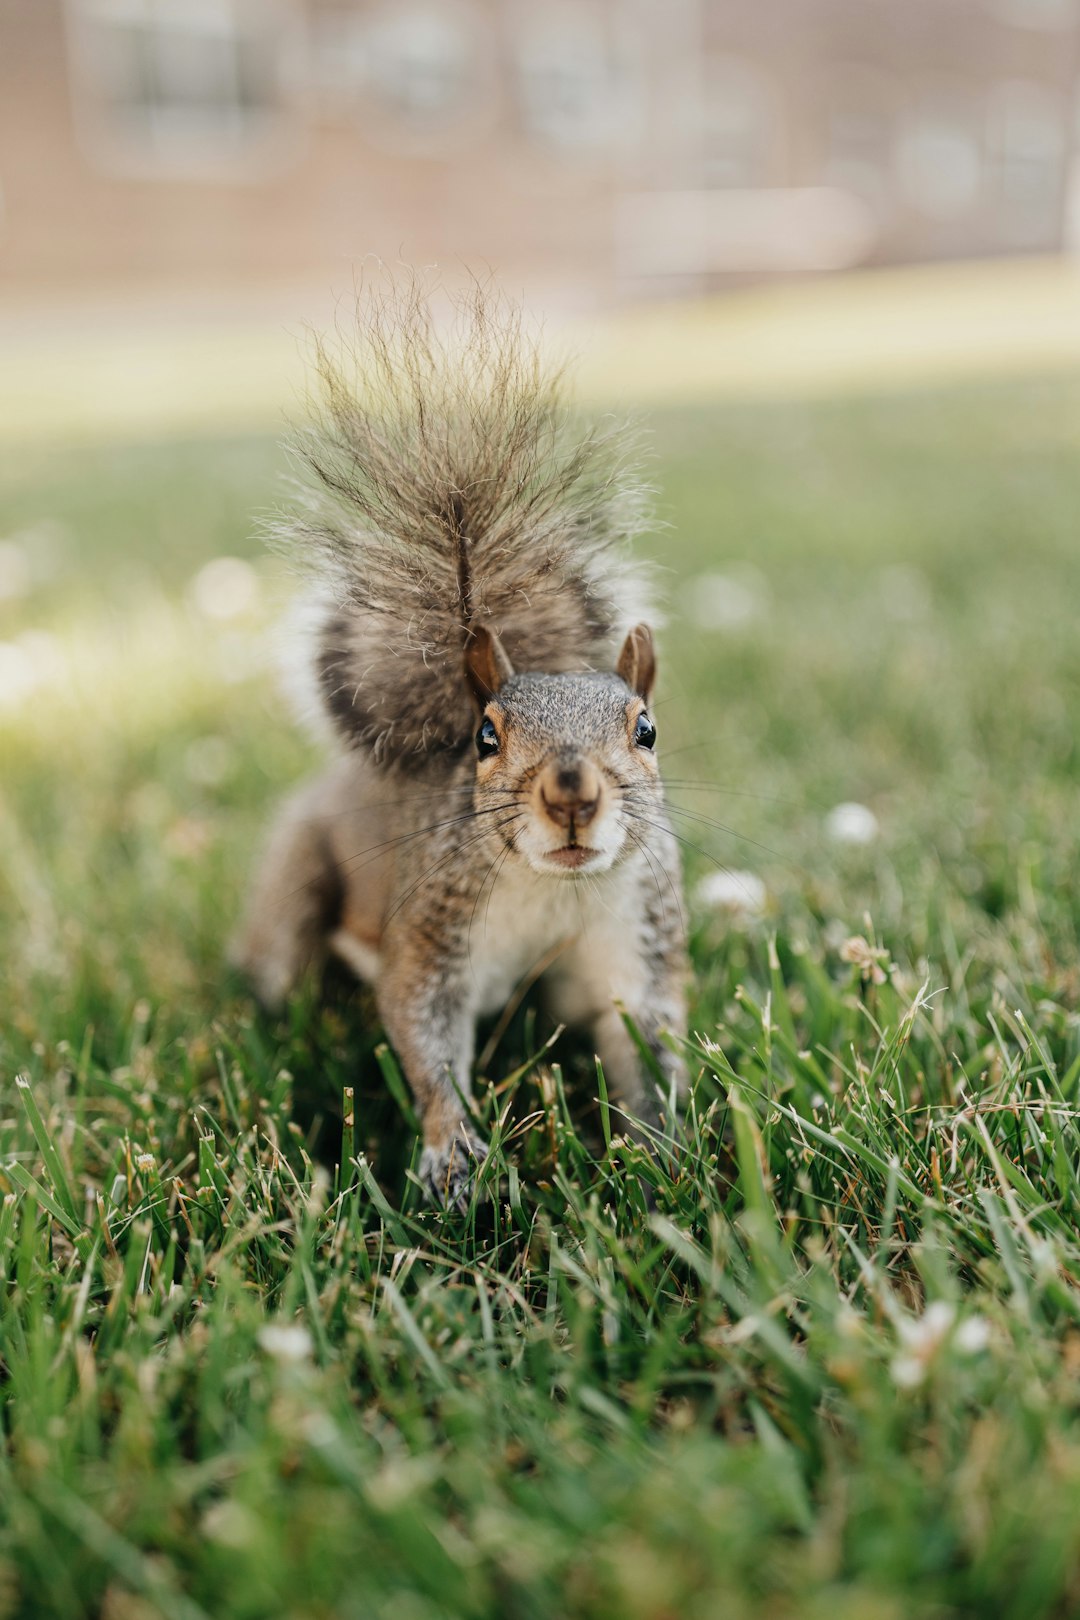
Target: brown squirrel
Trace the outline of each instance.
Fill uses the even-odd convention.
[[[348,363],[318,345],[325,404],[318,424],[296,442],[308,475],[302,506],[278,525],[279,539],[314,579],[310,665],[320,703],[348,751],[283,807],[260,865],[234,957],[267,1005],[281,1004],[310,960],[329,948],[375,989],[379,1013],[415,1096],[424,1129],[420,1176],[429,1197],[462,1207],[485,1146],[467,1115],[476,1017],[502,1008],[516,985],[544,964],[543,983],[558,1019],[589,1028],[614,1098],[647,1131],[659,1123],[659,1090],[621,1016],[625,1006],[668,1083],[668,1108],[685,1084],[685,1065],[661,1034],[684,1031],[686,960],[678,849],[666,816],[650,704],[656,670],[653,636],[634,611],[645,577],[625,548],[644,520],[643,492],[620,430],[574,431],[564,404],[561,373],[547,373],[517,311],[479,291],[458,306],[456,330],[441,336],[424,295],[414,287],[366,309]]]

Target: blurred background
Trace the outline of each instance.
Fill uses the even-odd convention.
[[[437,266],[446,281],[482,266],[587,350],[610,312],[721,299],[711,317],[718,339],[702,353],[701,309],[669,363],[699,390],[852,365],[856,353],[871,371],[1075,352],[1078,340],[1073,279],[1051,275],[1080,239],[1077,124],[1080,10],[1075,0],[824,0],[554,0],[539,7],[520,0],[0,0],[0,319],[9,359],[7,412],[23,436],[46,421],[181,416],[213,392],[215,413],[266,414],[298,371],[288,338],[305,321],[325,320],[371,258]],[[809,332],[784,324],[802,305],[731,296],[882,268],[1009,260],[1013,276],[876,280],[877,304],[842,312],[812,304]],[[673,334],[654,322],[637,392],[672,387],[656,370]],[[87,400],[93,376],[116,399]],[[1016,275],[1017,261],[1035,258],[1042,274]],[[79,346],[78,382],[62,358]]]
[[[697,876],[722,866],[703,903],[766,918],[791,905],[803,931],[898,919],[913,895],[956,894],[967,931],[1031,892],[1023,867],[1035,826],[1065,872],[1073,856],[1077,663],[1075,626],[1080,395],[1080,0],[432,0],[0,0],[0,850],[19,961],[96,987],[82,1007],[200,982],[213,1005],[224,939],[268,801],[311,763],[272,681],[274,616],[287,587],[265,558],[256,523],[283,492],[282,424],[305,411],[307,328],[350,317],[357,282],[406,264],[451,287],[477,270],[526,303],[558,349],[575,351],[583,405],[642,414],[650,424],[660,521],[649,544],[665,566],[664,741],[685,750],[687,859]]]
[[[288,283],[322,287],[368,253],[418,262],[482,259],[541,302],[572,307],[710,291],[747,278],[962,257],[1064,251],[1076,237],[1076,98],[1080,20],[1073,0],[768,0],[752,8],[732,0],[556,0],[538,7],[513,0],[6,0],[0,109],[4,290],[80,295],[178,290],[262,297]]]
[[[880,1620],[1080,1615],[1080,1363],[1075,1129],[1080,1087],[1080,0],[0,0],[0,1235],[3,1401],[0,1615],[174,1616],[725,1615]],[[248,875],[275,806],[321,759],[280,691],[278,626],[293,583],[262,542],[259,523],[290,495],[282,428],[307,412],[309,329],[352,320],[355,286],[401,265],[452,288],[474,270],[522,300],[557,350],[573,352],[582,407],[642,418],[658,520],[641,539],[665,600],[655,712],[669,813],[685,862],[693,1030],[726,1058],[694,1105],[706,1151],[639,1218],[635,1177],[607,1158],[594,1057],[527,1004],[481,1034],[475,1091],[482,1116],[544,1121],[507,1138],[512,1205],[461,1237],[415,1209],[416,1137],[365,992],[344,978],[306,986],[280,1019],[261,1019],[224,964]],[[332,1164],[362,1149],[387,1198],[318,1207],[304,1153]],[[560,1063],[595,1174],[562,1123]],[[735,1127],[741,1189],[722,1139]]]

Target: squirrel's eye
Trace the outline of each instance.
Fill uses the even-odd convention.
[[[646,713],[642,712],[637,719],[634,735],[634,741],[637,746],[650,750],[654,747],[656,739],[656,728]]]
[[[499,751],[499,741],[496,729],[490,718],[484,718],[479,728],[475,738],[478,755],[482,758],[487,758]]]

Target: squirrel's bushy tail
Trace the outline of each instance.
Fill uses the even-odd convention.
[[[313,653],[320,703],[349,742],[370,748],[381,762],[409,767],[465,746],[474,726],[462,655],[472,627],[485,624],[497,631],[516,669],[553,672],[612,666],[620,637],[642,612],[645,572],[626,555],[625,542],[643,527],[645,490],[628,458],[626,433],[609,425],[582,431],[570,420],[559,372],[546,369],[517,309],[479,287],[456,305],[456,322],[442,333],[421,288],[412,283],[403,293],[363,299],[354,339],[317,347],[323,405],[316,425],[293,442],[310,474],[297,509],[274,526],[277,538],[314,578],[320,600]]]

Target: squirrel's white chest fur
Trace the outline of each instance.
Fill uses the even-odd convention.
[[[468,929],[466,987],[476,1015],[499,1013],[521,982],[543,975],[557,1016],[569,1024],[588,1021],[617,999],[631,1000],[640,992],[640,957],[633,945],[641,927],[640,886],[643,878],[634,858],[615,870],[589,880],[543,877],[522,866],[503,871],[492,892],[478,903]],[[379,950],[340,928],[330,939],[331,948],[366,982],[377,984],[382,963]]]
[[[480,1015],[500,1011],[518,984],[542,969],[557,994],[560,1016],[575,1022],[615,996],[633,991],[633,985],[621,983],[629,954],[625,944],[639,931],[639,876],[634,862],[590,880],[543,877],[527,869],[504,870],[488,902],[480,902],[469,935],[469,979]],[[560,992],[572,983],[574,992],[572,1001]]]

